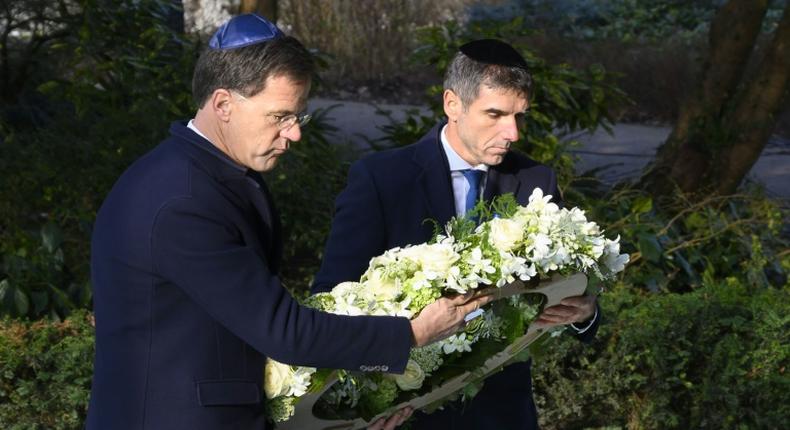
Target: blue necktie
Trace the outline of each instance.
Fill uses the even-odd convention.
[[[465,214],[475,207],[479,194],[480,182],[485,172],[473,169],[460,170],[469,184],[469,189],[466,196],[465,203]]]

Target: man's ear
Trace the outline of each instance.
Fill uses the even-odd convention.
[[[443,103],[444,111],[450,122],[455,122],[463,111],[463,107],[462,102],[458,96],[451,89],[446,89],[443,94]]]
[[[226,122],[230,120],[230,117],[233,106],[233,97],[229,90],[223,89],[216,89],[212,94],[208,102],[210,109],[220,121]]]

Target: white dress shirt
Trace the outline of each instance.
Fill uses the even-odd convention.
[[[446,136],[446,124],[441,131],[440,135],[441,143],[448,160],[451,175],[455,207],[457,216],[462,217],[466,211],[466,196],[469,190],[469,183],[461,171],[470,169],[479,170],[485,173],[479,185],[478,196],[479,198],[484,190],[487,182],[487,173],[489,166],[484,164],[480,164],[473,166],[461,158],[457,153],[450,145]]]

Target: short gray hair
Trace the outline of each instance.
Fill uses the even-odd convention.
[[[269,41],[232,49],[217,49],[207,48],[199,58],[194,71],[192,83],[193,98],[198,107],[202,107],[214,91],[221,88],[235,91],[246,97],[251,97],[264,90],[266,81],[269,77],[284,75],[297,82],[310,82],[316,68],[310,52],[294,37],[284,36]]]
[[[510,90],[522,94],[527,98],[531,97],[532,83],[532,78],[528,70],[522,67],[483,63],[472,59],[464,53],[459,51],[454,57],[447,70],[444,81],[444,89],[452,90],[461,100],[465,108],[477,99],[482,83],[491,88]]]

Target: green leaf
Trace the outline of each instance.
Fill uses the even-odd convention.
[[[655,235],[652,235],[643,233],[638,235],[638,248],[642,255],[649,261],[655,263],[660,261],[662,253],[662,248]]]
[[[708,223],[707,218],[698,212],[695,212],[690,215],[684,219],[684,223],[687,228],[691,230],[702,229],[706,227]]]
[[[61,229],[55,224],[50,222],[44,225],[41,230],[41,236],[43,245],[46,250],[51,253],[54,253],[56,249],[58,249],[62,243],[63,239],[63,235]]]
[[[462,390],[462,397],[464,401],[471,401],[479,392],[482,389],[483,383],[482,381],[475,381],[477,382],[472,382],[466,385]]]
[[[14,288],[14,301],[18,315],[23,316],[27,315],[29,308],[29,300],[26,294],[20,288]]]
[[[631,213],[639,214],[649,212],[652,208],[652,198],[648,196],[641,196],[634,200],[631,209]]]
[[[0,283],[0,303],[5,304],[4,308],[8,311],[10,310],[10,306],[7,297],[10,297],[8,292],[12,292],[12,288],[8,279],[3,279]],[[0,312],[0,315],[2,315],[2,312]]]
[[[49,302],[49,298],[47,292],[38,291],[36,292],[32,292],[31,296],[33,304],[33,310],[34,314],[38,315],[45,309]]]

